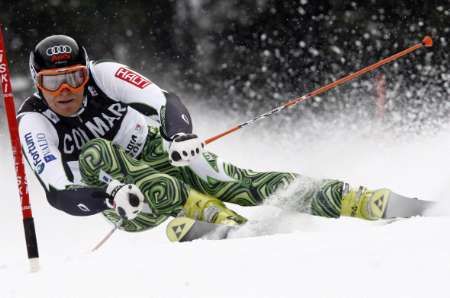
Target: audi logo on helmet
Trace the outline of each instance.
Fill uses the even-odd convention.
[[[56,45],[58,46],[53,46],[49,48],[46,50],[46,54],[49,56],[51,56],[59,54],[68,54],[72,52],[72,48],[70,46],[66,45]]]

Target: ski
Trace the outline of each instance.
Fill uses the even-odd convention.
[[[166,228],[166,235],[171,242],[187,242],[200,239],[207,240],[221,240],[229,238],[232,232],[236,231],[243,226],[233,226],[209,223],[185,217],[176,217],[169,222]],[[390,219],[383,219],[372,222],[375,224],[381,226],[388,225],[409,219],[407,218],[392,218]],[[247,228],[261,225],[263,226],[268,224],[260,221],[253,221],[246,224]],[[264,235],[270,235],[274,232],[260,232],[253,234],[253,237]]]
[[[218,240],[227,238],[231,230],[236,230],[239,226],[233,226],[210,223],[192,219],[185,217],[176,217],[168,223],[166,229],[166,233],[169,240],[173,242],[183,242],[192,241],[198,239]]]

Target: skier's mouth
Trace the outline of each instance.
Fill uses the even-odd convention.
[[[74,101],[73,97],[72,99],[70,99],[58,101],[59,104],[65,105],[70,103]]]

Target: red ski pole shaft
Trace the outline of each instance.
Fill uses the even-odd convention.
[[[30,262],[32,272],[37,271],[39,267],[38,257],[39,258],[36,234],[35,231],[34,221],[31,208],[23,159],[20,140],[18,130],[18,125],[16,117],[14,98],[12,93],[10,75],[2,30],[2,26],[0,24],[0,78],[2,93],[4,97],[4,105],[6,113],[15,166],[18,188],[21,204],[27,251]]]
[[[364,74],[372,71],[384,65],[400,58],[424,46],[427,47],[432,47],[432,40],[430,36],[425,36],[421,43],[416,44],[408,48],[393,55],[383,59],[373,64],[363,68],[354,73],[352,73],[335,81],[317,89],[307,94],[289,101],[281,106],[274,109],[255,118],[231,128],[224,132],[205,140],[205,144],[208,144],[212,142],[236,131],[256,121],[270,116],[283,110],[288,107],[295,105],[313,97],[326,92],[338,86],[346,83]]]

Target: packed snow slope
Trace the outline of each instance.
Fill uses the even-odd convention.
[[[351,125],[359,129],[344,129],[347,119],[343,117],[334,120],[318,118],[312,122],[298,115],[298,120],[286,125],[281,114],[211,144],[208,148],[227,160],[243,167],[259,170],[293,171],[316,177],[338,178],[356,185],[365,185],[372,188],[387,187],[405,195],[440,201],[442,205],[428,217],[419,217],[387,224],[347,218],[329,219],[291,213],[271,205],[236,209],[251,219],[261,220],[261,227],[249,228],[233,239],[218,241],[199,240],[189,243],[169,243],[164,234],[165,225],[143,233],[133,234],[118,232],[97,252],[91,254],[90,249],[112,228],[101,215],[83,218],[69,216],[49,206],[35,178],[29,173],[31,199],[40,252],[41,270],[37,273],[29,273],[13,164],[6,127],[1,126],[0,139],[1,168],[0,233],[0,297],[197,297],[448,297],[450,292],[450,217],[435,214],[448,214],[450,198],[450,129],[441,129],[435,133],[403,136],[389,131],[369,120]],[[190,102],[197,131],[206,138],[247,119],[241,115],[233,115]]]

